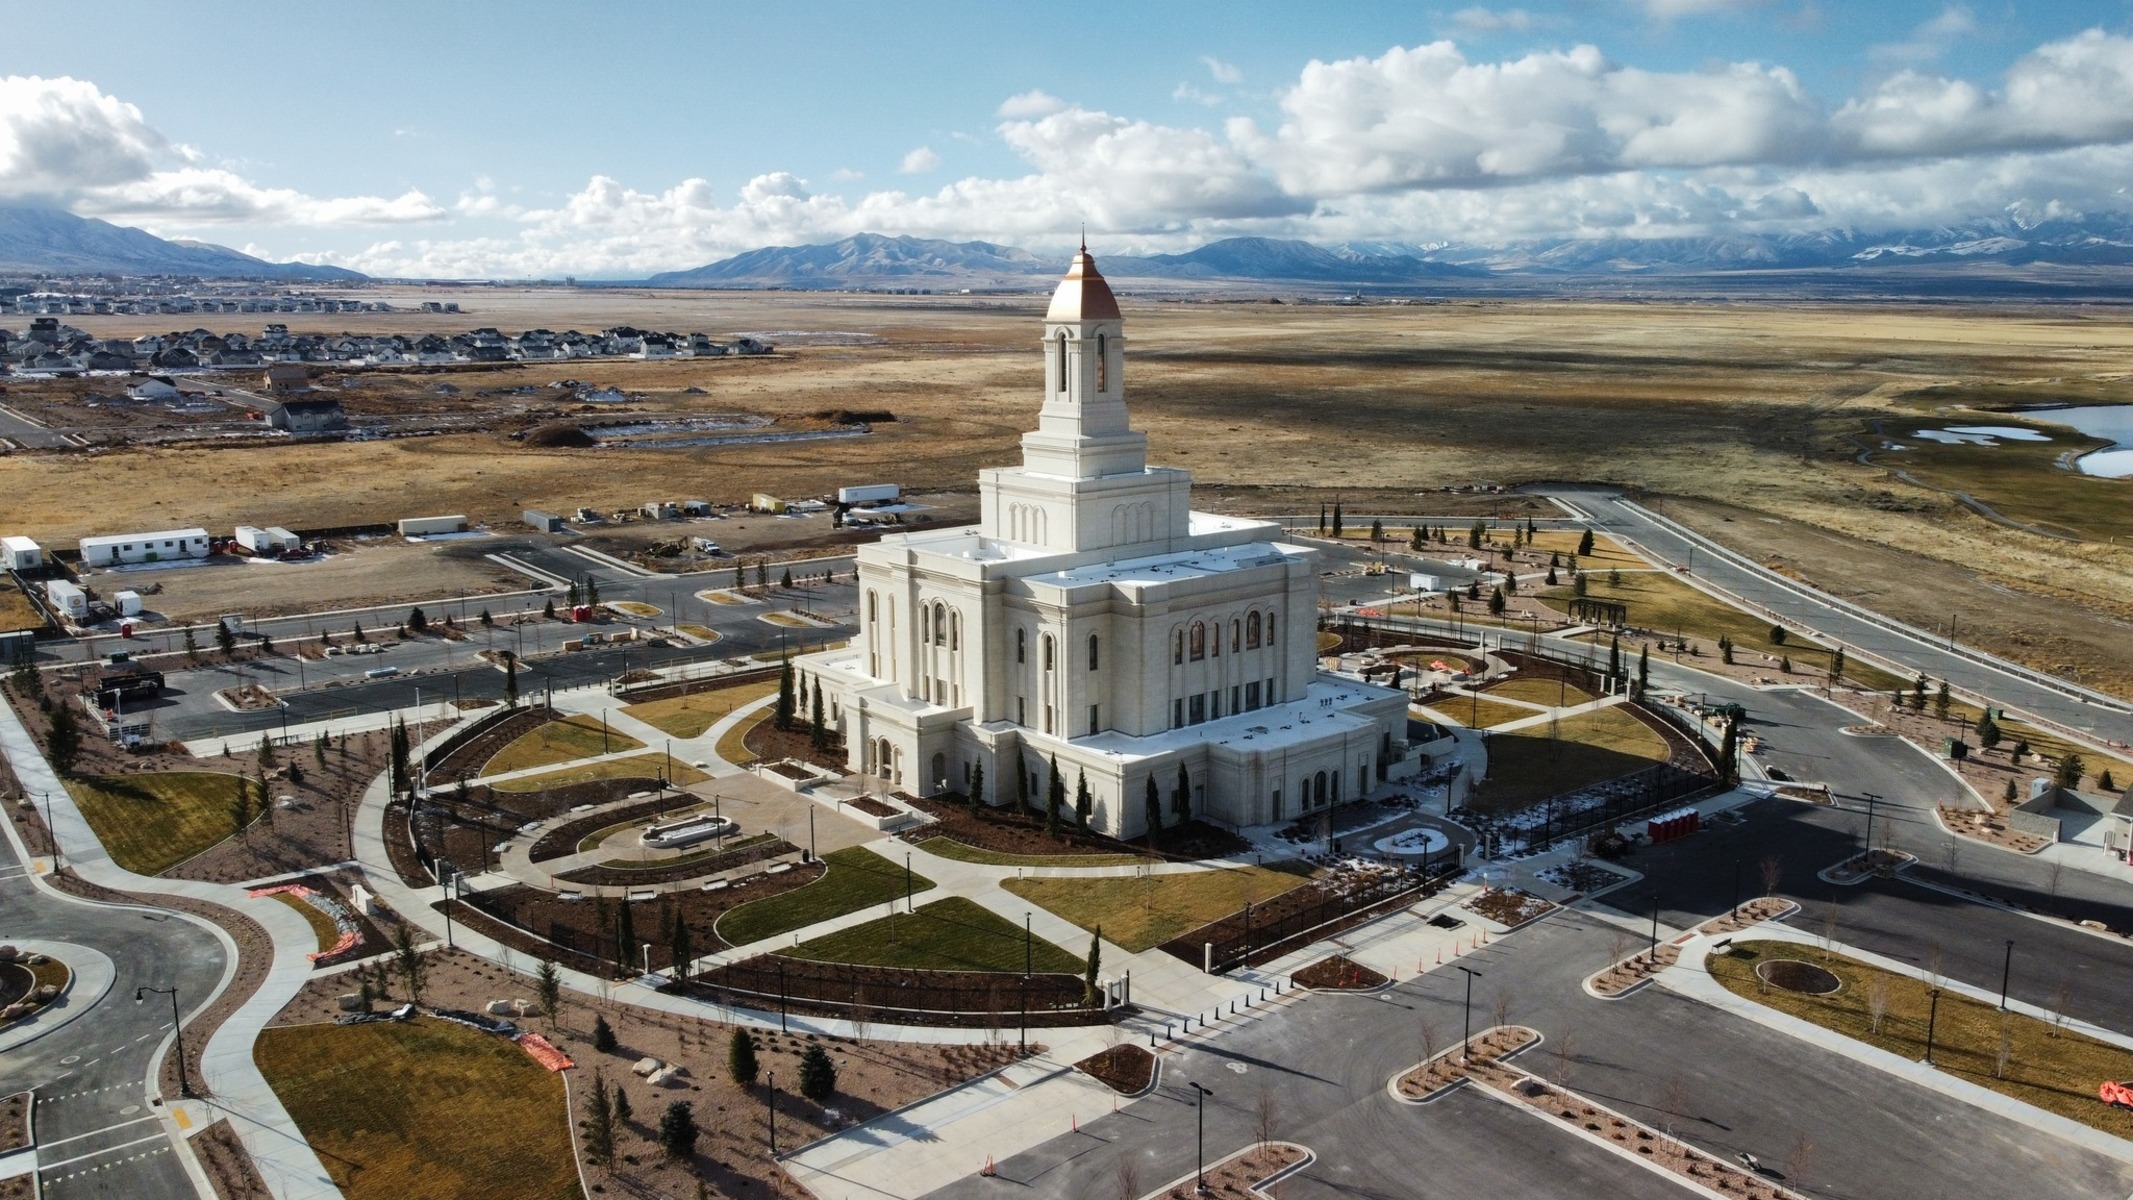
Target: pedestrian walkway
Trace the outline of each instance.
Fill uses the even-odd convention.
[[[312,976],[312,964],[306,955],[317,948],[316,932],[296,909],[271,898],[255,898],[236,886],[139,876],[115,865],[68,792],[10,706],[0,704],[0,747],[26,793],[49,795],[54,835],[68,866],[83,880],[115,891],[183,896],[239,911],[263,928],[272,942],[273,960],[261,985],[214,1033],[198,1057],[200,1071],[218,1106],[254,1159],[277,1200],[324,1200],[341,1196],[324,1167],[254,1063],[253,1046],[258,1034]],[[228,963],[217,996],[228,988],[236,973],[239,955],[234,941],[220,928],[202,921],[222,942]],[[208,996],[188,1016],[194,1016],[216,1000]],[[63,896],[40,878],[37,885]]]

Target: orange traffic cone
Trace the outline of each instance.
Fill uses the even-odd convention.
[[[981,1169],[981,1177],[995,1177],[996,1173],[994,1163],[992,1157],[988,1155],[984,1165]]]
[[[1070,1130],[1074,1132],[1078,1132],[1078,1114],[1070,1114]]]
[[[1441,945],[1437,948],[1436,955],[1436,964],[1441,965],[1443,961],[1443,957]]]

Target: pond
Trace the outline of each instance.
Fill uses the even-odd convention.
[[[2101,477],[2116,478],[2133,477],[2133,405],[2093,405],[2044,410],[2032,410],[2031,415],[2036,419],[2071,427],[2087,435],[2112,441],[2115,445],[2083,455],[2076,464],[2083,473]]]
[[[1915,431],[1913,436],[1926,440],[1949,445],[1971,444],[1991,447],[2001,441],[2049,442],[2049,436],[2027,428],[1999,426],[1956,426],[1942,429],[1923,429]]]

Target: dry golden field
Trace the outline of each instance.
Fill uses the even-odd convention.
[[[2133,319],[2105,309],[1752,302],[1471,301],[1403,307],[1345,307],[1139,299],[1126,295],[1129,399],[1159,461],[1194,469],[1204,508],[1302,512],[1339,493],[1351,505],[1434,512],[1518,511],[1519,497],[1414,496],[1417,491],[1479,481],[1604,480],[1681,501],[1681,517],[1837,589],[1871,583],[1877,605],[1928,625],[1954,608],[1978,614],[1964,634],[2038,664],[2123,686],[2132,681],[2133,481],[2037,478],[2069,524],[2110,542],[2061,542],[1997,526],[1938,493],[1853,461],[1873,417],[1915,420],[2000,401],[2133,400]],[[545,364],[451,373],[465,392],[575,378],[645,393],[645,408],[669,412],[751,412],[799,421],[829,409],[890,410],[900,419],[863,438],[674,451],[528,449],[498,432],[364,443],[0,458],[12,527],[58,543],[114,523],[109,497],[122,497],[148,524],[225,526],[268,509],[277,523],[303,528],[453,511],[504,523],[524,508],[624,507],[656,495],[736,501],[756,490],[815,495],[847,483],[893,480],[913,491],[970,491],[979,468],[1010,460],[1038,405],[1040,297],[889,297],[469,288],[463,316],[341,315],[315,319],[318,329],[598,328],[615,324],[771,337],[782,349],[775,359]],[[1993,614],[2016,608],[2047,621],[2054,646],[1994,637]],[[1968,490],[2018,506],[2025,476],[1996,470]],[[83,319],[99,335],[137,331],[141,318]],[[824,342],[794,332],[864,335]]]

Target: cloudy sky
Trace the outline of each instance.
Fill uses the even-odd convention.
[[[70,2],[10,5],[0,60],[0,203],[49,204],[158,232],[393,275],[629,277],[697,265],[741,250],[876,231],[1060,249],[1082,222],[1106,251],[1177,250],[1232,233],[1425,244],[1556,237],[1907,228],[1960,220],[2133,211],[2133,0],[1961,3],[1870,0],[1535,0],[1516,6],[1403,3],[1014,3],[496,4],[369,1],[359,6]]]

